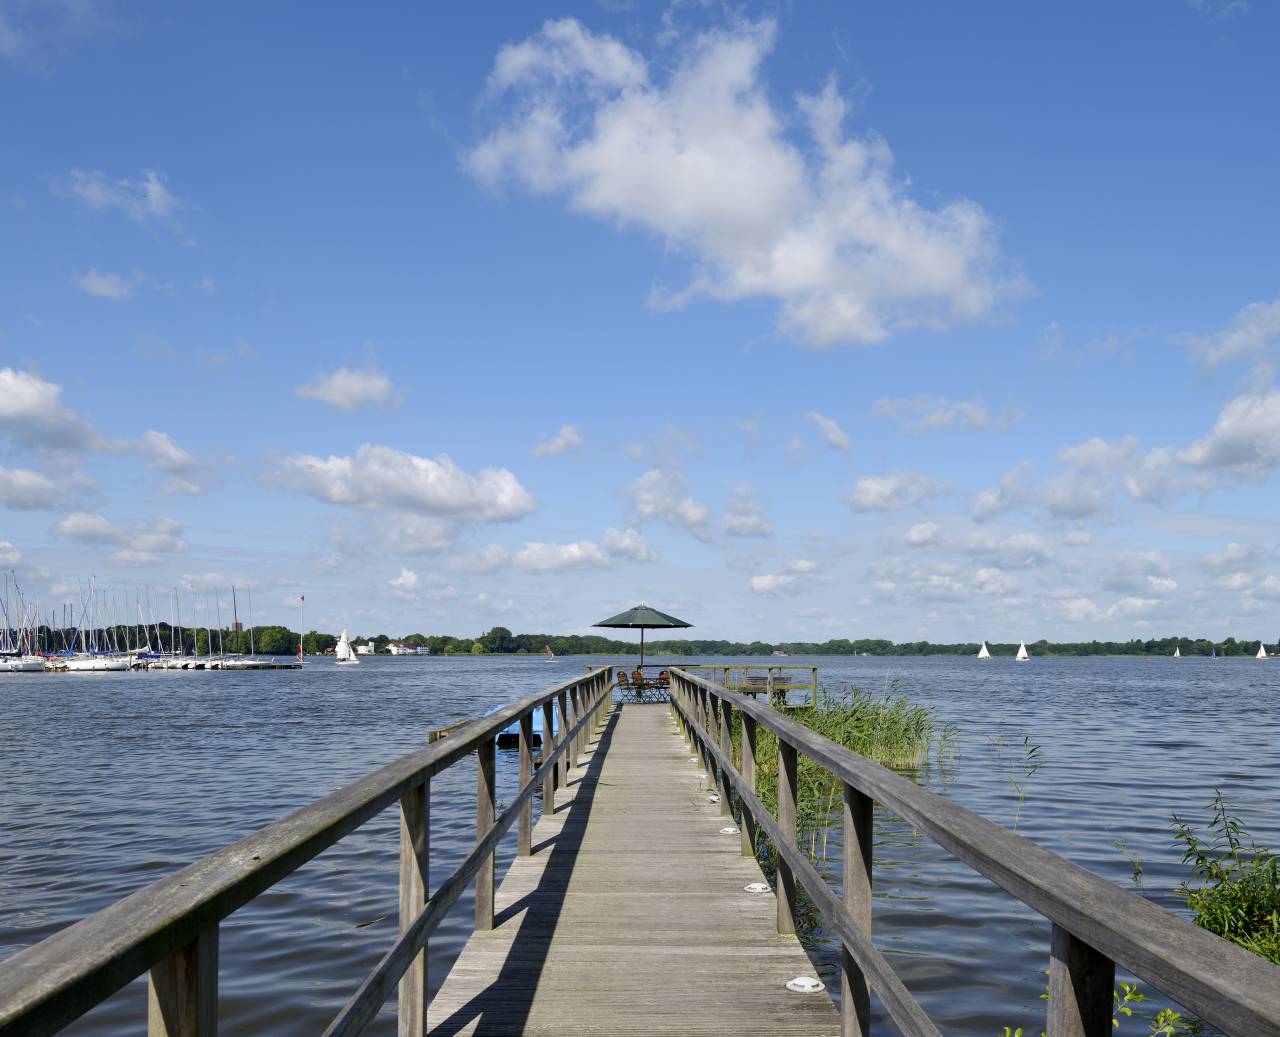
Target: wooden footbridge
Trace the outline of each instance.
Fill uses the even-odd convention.
[[[0,1037],[56,1033],[139,975],[149,976],[148,1031],[153,1037],[210,1037],[217,1029],[218,926],[221,920],[383,810],[399,804],[400,820],[400,936],[325,1032],[327,1036],[360,1034],[395,995],[400,1037],[465,1034],[793,1034],[868,1037],[872,995],[898,1032],[913,1037],[940,1034],[872,943],[872,803],[891,810],[1052,923],[1047,1030],[1051,1037],[1110,1037],[1114,972],[1120,965],[1221,1032],[1236,1037],[1280,1037],[1280,969],[813,733],[768,705],[686,670],[672,669],[669,704],[614,706],[606,668],[566,682],[451,730],[446,737],[58,933],[0,964]],[[838,894],[796,845],[796,776],[801,753],[828,770],[844,785],[845,857]],[[476,847],[461,866],[431,889],[429,807],[432,776],[469,758],[477,761]],[[792,993],[785,983],[813,970],[793,933],[797,886],[802,885],[843,947],[839,1014],[826,993]],[[475,882],[476,930],[434,999],[428,1000],[425,948],[433,932],[470,883]],[[499,816],[495,761],[496,734],[514,722],[520,726],[520,775]],[[756,748],[761,727],[778,739],[778,810],[769,813],[756,795]],[[754,857],[757,839],[772,842],[779,865],[773,892],[748,892],[762,877]],[[508,830],[516,828],[517,858],[495,892],[494,849]],[[543,731],[557,731],[534,768],[533,712],[542,711]],[[532,825],[532,800],[541,794],[544,816]]]

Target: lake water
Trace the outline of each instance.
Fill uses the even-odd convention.
[[[151,882],[423,745],[428,730],[583,672],[585,660],[518,657],[436,658],[368,658],[356,669],[314,660],[302,671],[0,676],[0,959]],[[921,783],[1003,824],[1016,823],[1021,834],[1133,890],[1134,856],[1141,862],[1141,892],[1163,906],[1182,910],[1171,889],[1186,875],[1169,826],[1175,812],[1203,824],[1216,786],[1260,842],[1280,844],[1280,665],[1244,659],[1042,658],[1020,666],[1006,659],[826,658],[786,660],[817,665],[828,689],[847,682],[877,693],[893,686],[956,726],[955,757],[918,773]],[[225,1034],[313,1034],[323,1029],[392,941],[396,932],[397,816],[391,809],[225,921],[221,934],[220,1031]],[[945,1034],[989,1037],[1006,1024],[1039,1033],[1049,925],[891,816],[877,811],[875,940]],[[437,883],[462,860],[474,839],[474,768],[462,764],[433,779],[432,874]],[[66,1032],[111,1035],[137,1032],[145,1016],[145,983],[139,980]],[[457,906],[430,946],[432,983],[437,985],[469,934],[470,899]],[[515,752],[499,752],[499,790],[515,788]],[[1043,766],[1026,780],[1024,737],[1039,747]],[[830,981],[830,948],[817,952],[817,966]],[[514,852],[514,834],[502,843],[500,871]],[[388,1011],[373,1032],[395,1033]],[[1119,1035],[1147,1030],[1130,1022]],[[1013,782],[1027,787],[1020,806]]]

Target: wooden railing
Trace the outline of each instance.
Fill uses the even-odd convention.
[[[562,787],[609,704],[609,670],[602,670],[560,684],[458,727],[440,740],[77,923],[0,964],[0,1037],[35,1037],[56,1032],[149,970],[148,1029],[149,1037],[213,1037],[217,1024],[218,928],[223,919],[391,805],[400,803],[400,937],[324,1033],[347,1037],[361,1033],[399,986],[399,1037],[425,1037],[427,1000],[426,947],[429,937],[474,878],[476,930],[493,928],[494,851],[501,836],[515,823],[520,856],[531,854],[532,798],[541,787],[544,812],[552,811],[556,786]],[[462,864],[429,896],[429,789],[432,776],[474,753],[478,759],[476,846]],[[496,817],[495,740],[500,729],[519,721],[519,788],[502,814]],[[534,770],[532,750],[533,712],[542,709],[544,738],[540,765]],[[552,737],[556,709],[560,716],[559,737]]]
[[[1118,964],[1220,1031],[1233,1037],[1280,1037],[1280,969],[1271,964],[821,736],[766,705],[683,669],[672,669],[671,705],[683,730],[718,783],[722,813],[731,814],[735,796],[740,813],[741,853],[754,855],[758,831],[773,845],[777,861],[777,926],[779,933],[793,933],[797,879],[842,945],[843,1036],[864,1037],[869,1033],[869,991],[874,991],[898,1030],[907,1037],[937,1037],[940,1033],[871,942],[872,804],[881,803],[965,863],[1051,922],[1047,1032],[1050,1037],[1108,1037],[1112,1032],[1114,972]],[[844,784],[843,898],[839,898],[796,843],[797,760],[801,752]],[[756,744],[760,726],[778,740],[778,806],[776,819],[756,795]],[[735,760],[732,734],[735,715],[741,720],[740,751]]]

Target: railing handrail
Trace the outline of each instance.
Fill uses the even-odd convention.
[[[40,1034],[56,1032],[256,897],[447,767],[468,755],[517,719],[600,676],[595,672],[566,680],[467,723],[426,748],[410,753],[357,781],[153,883],[0,962],[0,1037],[13,1033]]]
[[[680,668],[671,673],[747,716],[854,788],[913,824],[947,851],[1046,918],[1220,1030],[1243,1037],[1280,1037],[1280,968],[1166,910],[822,736],[767,705]],[[707,751],[742,782],[731,758],[726,760],[712,733],[703,728]],[[673,694],[677,708],[685,708]]]

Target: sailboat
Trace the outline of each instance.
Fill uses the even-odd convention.
[[[985,660],[992,658],[986,642],[984,639],[977,654],[976,659]]]
[[[1211,658],[1216,658],[1216,646],[1211,646]]]
[[[1180,646],[1175,646],[1175,650],[1173,654],[1173,658],[1181,658],[1180,651]]]
[[[547,662],[555,662],[556,660],[554,653],[549,644],[544,646],[545,657]]]
[[[1020,641],[1019,649],[1015,657],[1015,661],[1027,661],[1030,659],[1024,642]]]
[[[1260,642],[1258,651],[1255,658],[1260,661],[1265,661],[1268,657],[1264,645]]]
[[[347,630],[344,628],[341,633],[340,637],[335,650],[335,660],[338,665],[359,665],[359,659],[353,651],[348,638]]]

